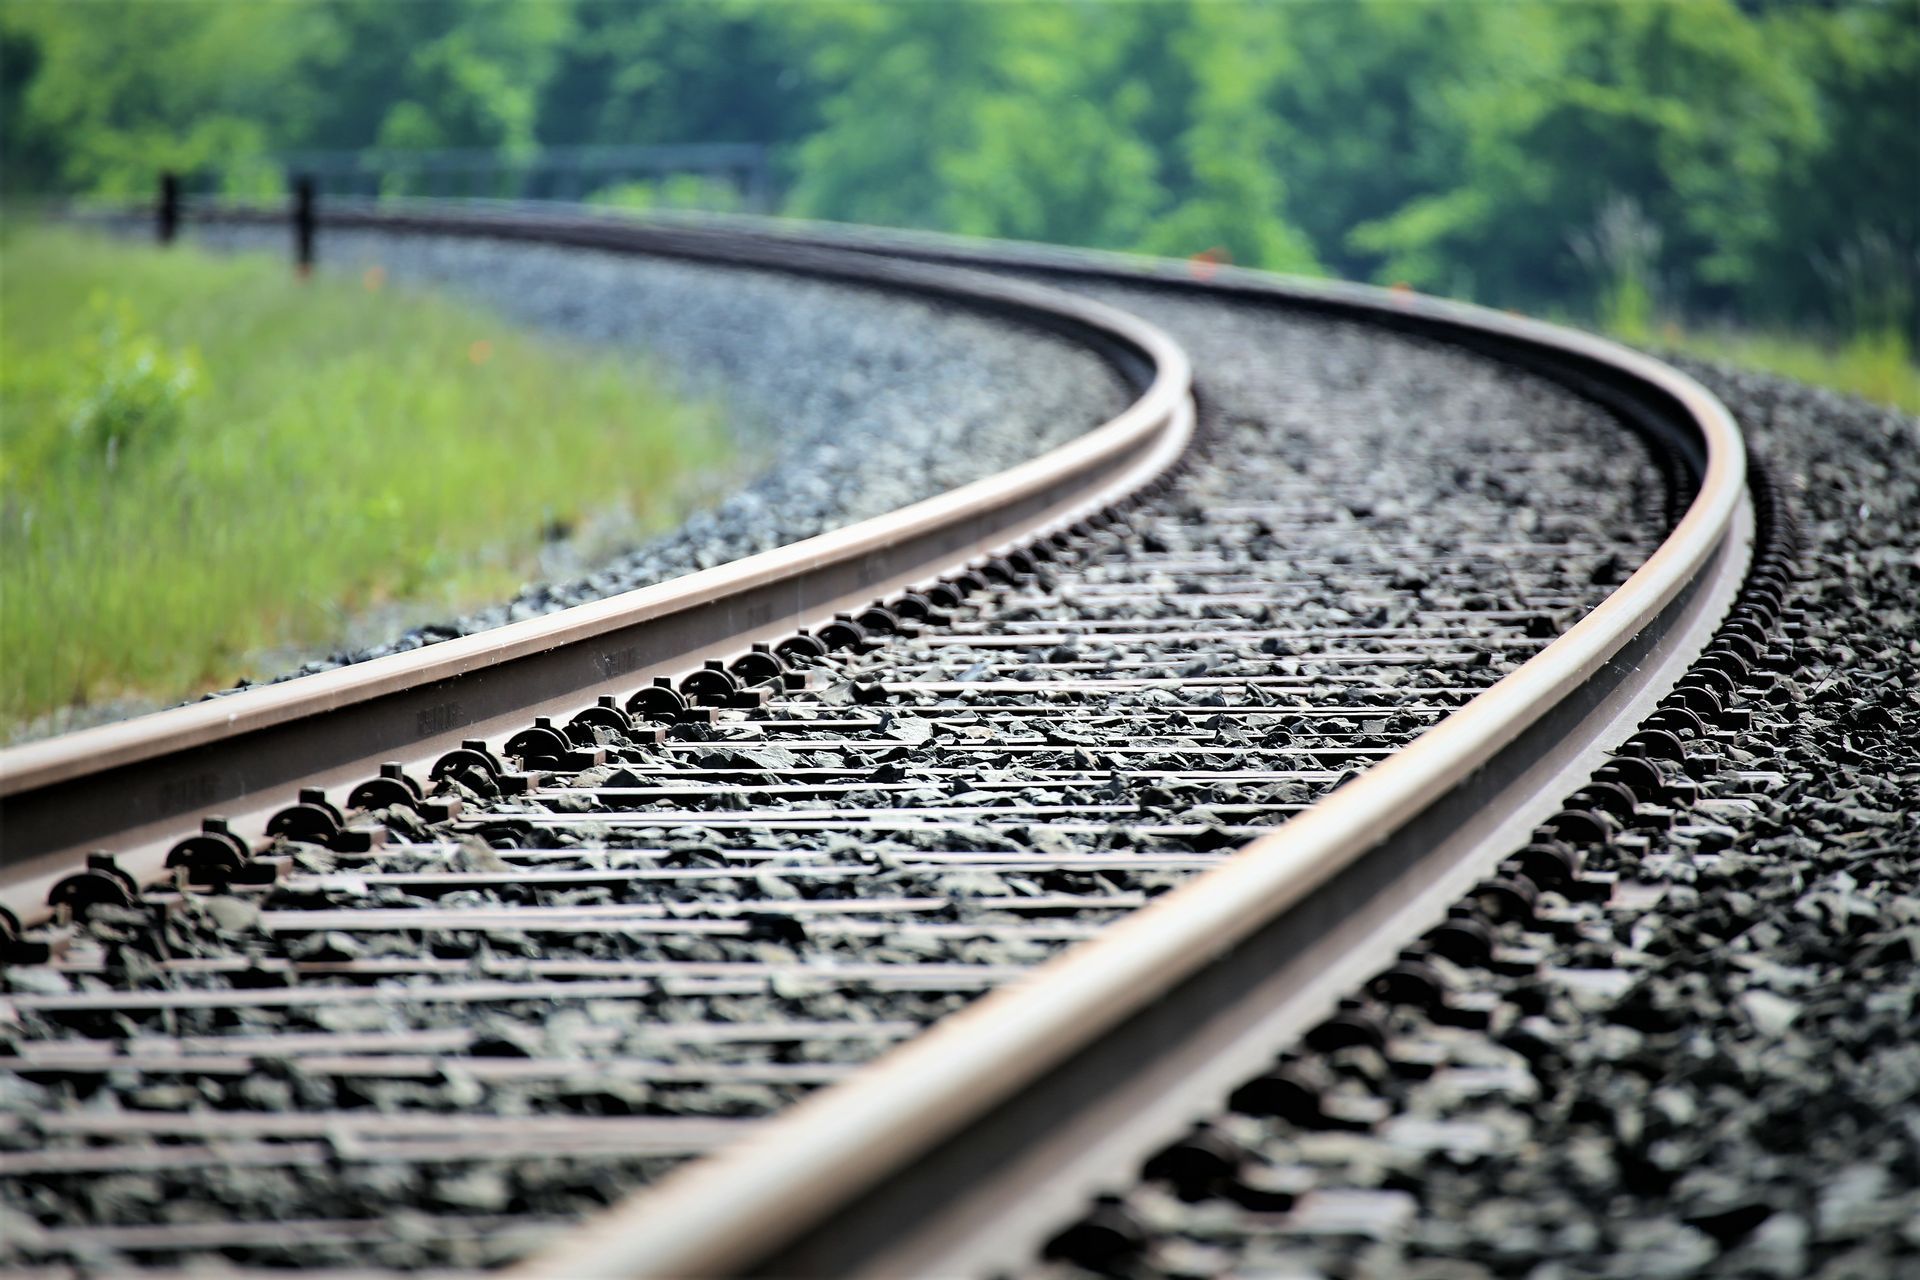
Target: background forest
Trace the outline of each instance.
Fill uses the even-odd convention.
[[[0,3],[0,178],[7,192],[147,196],[163,167],[191,172],[199,186],[261,195],[275,169],[244,162],[302,149],[486,148],[523,161],[546,148],[595,144],[751,142],[770,146],[775,207],[798,215],[1179,254],[1218,250],[1237,263],[1390,282],[1531,310],[1597,316],[1619,330],[1644,330],[1654,316],[1897,344],[1903,358],[1920,326],[1920,0],[1420,3],[608,3],[601,0],[71,3]],[[625,184],[602,198],[659,199],[659,189]],[[708,185],[691,198],[725,205],[731,193]]]

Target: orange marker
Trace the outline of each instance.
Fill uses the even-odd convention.
[[[1189,259],[1191,271],[1195,279],[1205,282],[1212,279],[1216,273],[1220,264],[1231,260],[1229,251],[1224,246],[1214,246],[1194,254]]]

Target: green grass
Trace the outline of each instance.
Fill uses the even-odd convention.
[[[1609,287],[1603,295],[1598,326],[1610,336],[1633,345],[1756,369],[1856,396],[1920,415],[1920,369],[1904,333],[1896,328],[1862,332],[1837,345],[1785,334],[1707,328],[1695,329],[1670,320],[1655,327],[1651,293],[1629,280]]]
[[[30,223],[0,228],[0,730],[101,699],[183,697],[249,673],[249,657],[271,647],[315,648],[339,641],[353,617],[375,607],[417,617],[495,597],[525,580],[549,531],[588,521],[627,540],[682,517],[692,495],[710,492],[726,455],[714,408],[675,402],[632,356],[578,348],[515,329],[493,313],[385,286],[380,277],[295,279],[284,259],[158,249]]]
[[[1837,347],[1791,337],[1731,332],[1691,332],[1669,327],[1657,335],[1656,343],[1681,353],[1767,371],[1815,385],[1852,394],[1914,414],[1920,414],[1920,368],[1899,331],[1860,335]]]

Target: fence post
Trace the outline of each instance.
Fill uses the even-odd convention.
[[[156,212],[158,242],[163,245],[170,245],[177,237],[180,208],[180,180],[176,173],[169,171],[160,174],[159,190]]]
[[[293,223],[296,272],[302,279],[310,274],[314,263],[315,219],[315,185],[312,176],[301,175],[293,178]]]

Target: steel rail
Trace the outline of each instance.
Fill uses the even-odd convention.
[[[1699,481],[1689,506],[1658,550],[1598,607],[1527,662],[1388,758],[1190,882],[901,1045],[845,1081],[809,1096],[715,1155],[683,1166],[520,1264],[523,1275],[617,1276],[966,1274],[1017,1264],[1104,1184],[1208,1111],[1434,920],[1600,764],[1700,652],[1737,591],[1751,554],[1753,519],[1742,436],[1723,404],[1679,371],[1597,337],[1476,307],[1404,293],[1224,270],[1205,286],[1227,296],[1324,311],[1424,334],[1531,366],[1589,393],[1670,445]],[[909,236],[774,227],[797,241],[1161,287],[1194,288],[1183,265]]]
[[[1742,572],[1746,515],[1739,482],[1713,473],[1727,441],[1677,384],[1662,385],[1601,355],[1495,327],[1420,299],[1300,286],[1224,271],[1209,286],[1217,293],[1325,310],[1492,351],[1590,391],[1657,435],[1679,423],[1672,445],[1703,476],[1692,509],[1675,534],[1712,523],[1716,484],[1732,510],[1691,569],[1670,543],[1592,617],[1465,710],[1482,706],[1588,628],[1564,678],[1540,681],[1447,737],[1450,719],[1429,734],[1453,749],[1405,751],[1187,886],[927,1034],[932,1048],[911,1045],[744,1136],[736,1151],[676,1173],[626,1208],[525,1264],[537,1273],[944,1273],[1014,1261],[1107,1175],[1164,1141],[1379,963],[1380,947],[1411,935],[1475,877],[1484,854],[1529,825],[1664,688],[1660,677],[1688,661]],[[1014,247],[980,250],[926,242],[906,255],[1187,288],[1165,271]],[[1615,637],[1591,625],[1610,609],[1650,624]],[[571,234],[583,245],[623,231],[582,219]],[[1665,582],[1619,603],[1666,556]],[[1512,710],[1530,696],[1548,708],[1529,717]],[[1293,838],[1301,822],[1332,812],[1336,817]],[[1383,772],[1395,784],[1351,795]],[[696,248],[704,232],[675,230]]]
[[[464,740],[513,732],[540,703],[629,691],[651,674],[677,672],[824,621],[886,594],[929,583],[1114,506],[1162,476],[1182,456],[1194,428],[1190,364],[1183,350],[1156,327],[1111,307],[1029,283],[726,232],[698,233],[586,217],[329,209],[327,227],[500,238],[687,259],[830,279],[931,297],[1058,331],[1095,349],[1141,389],[1138,399],[1114,419],[1048,453],[945,494],[771,551],[557,613],[426,647],[0,752],[0,904],[29,924],[46,919],[46,893],[93,848],[111,843],[123,868],[143,882],[156,878],[183,819],[221,810],[243,837],[253,838],[295,785],[350,785],[388,759],[423,765]],[[231,208],[201,215],[230,222],[266,222],[275,215]]]

